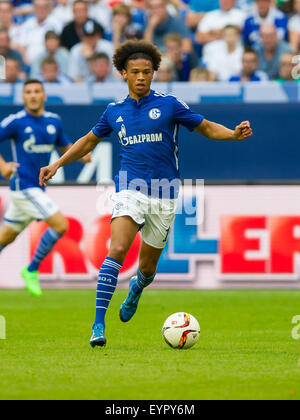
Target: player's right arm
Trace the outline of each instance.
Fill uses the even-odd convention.
[[[41,186],[46,186],[47,181],[51,179],[56,173],[58,169],[69,164],[79,160],[93,150],[101,142],[103,138],[97,137],[91,130],[89,133],[78,140],[59,160],[48,166],[41,169],[40,174],[39,182]]]
[[[18,118],[17,120],[16,115],[13,114],[3,119],[0,124],[0,142],[10,138],[15,138]],[[3,177],[9,179],[15,174],[17,169],[20,165],[16,162],[6,162],[0,153],[0,172]]]

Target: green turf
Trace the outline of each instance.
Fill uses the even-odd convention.
[[[118,318],[119,306],[125,296],[126,291],[118,291],[112,301],[107,319],[107,348],[93,350],[89,347],[90,329],[94,311],[95,292],[86,290],[58,291],[46,291],[42,299],[33,298],[22,291],[0,291],[0,315],[6,316],[7,328],[7,340],[0,340],[0,399],[217,399],[300,399],[300,341],[293,340],[291,336],[293,315],[300,315],[300,291],[181,291],[147,290],[141,301],[139,311],[129,324],[122,324]],[[197,345],[189,350],[173,350],[164,343],[161,334],[161,327],[167,316],[178,311],[191,312],[199,320],[201,327],[201,336]]]

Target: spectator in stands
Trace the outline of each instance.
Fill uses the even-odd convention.
[[[278,35],[279,40],[287,40],[288,33],[287,29],[287,25],[288,21],[286,15],[281,11],[273,6],[274,3],[273,0],[256,0],[256,7],[254,11],[246,18],[243,32],[243,36],[245,45],[257,45],[261,42],[260,35],[260,28],[262,24],[267,23],[271,23],[275,25],[277,29]]]
[[[162,52],[165,52],[164,39],[167,34],[172,33],[178,33],[182,36],[183,42],[183,51],[187,53],[191,53],[193,49],[192,43],[191,34],[187,27],[185,25],[183,20],[179,17],[175,17],[171,16],[168,12],[167,5],[167,0],[147,0],[147,10],[149,14],[148,23],[144,35],[144,39],[149,42],[153,42]]]
[[[198,65],[198,59],[195,53],[185,53],[183,50],[183,42],[182,38],[179,34],[175,33],[173,34],[168,34],[165,38],[165,55],[173,62],[175,69],[175,79],[178,81],[188,81],[189,79],[190,71]]]
[[[6,76],[5,80],[1,80],[1,82],[14,84],[15,83],[23,83],[24,81],[24,74],[21,72],[20,67],[19,61],[15,58],[10,57],[6,59],[5,64],[5,70]]]
[[[61,73],[68,74],[69,52],[64,48],[60,47],[60,37],[53,31],[48,31],[45,36],[45,44],[43,52],[36,58],[32,65],[30,74],[31,78],[37,78],[40,73],[41,69],[41,64],[43,60],[47,57],[51,57],[55,59],[55,60],[59,66]]]
[[[69,22],[73,20],[73,10],[71,0],[56,0],[56,4],[50,15],[51,17],[61,23],[62,27],[69,23]]]
[[[219,9],[219,0],[190,0],[189,5],[189,9],[186,18],[186,25],[192,29],[195,30],[198,26],[200,22],[203,18],[207,12],[211,12],[211,11]]]
[[[73,10],[74,20],[69,23],[64,28],[61,35],[61,45],[69,50],[75,45],[81,42],[83,35],[83,26],[88,20],[89,11],[88,10],[88,2],[84,0],[75,0],[73,4]]]
[[[145,1],[147,0],[127,0],[126,3],[132,8],[144,10],[146,9],[146,6]],[[118,1],[114,2],[116,3],[120,2]]]
[[[111,75],[111,65],[110,58],[107,54],[103,53],[96,53],[88,59],[88,63],[91,74],[86,81],[90,83],[102,83],[113,82],[117,80]]]
[[[235,0],[219,0],[220,4],[220,9],[207,13],[201,21],[198,27],[197,32],[196,39],[198,43],[204,45],[208,43],[213,41],[220,40],[222,36],[222,30],[228,25],[232,25],[240,28],[244,27],[243,26],[245,18],[245,13],[235,7]]]
[[[53,4],[52,0],[34,0],[34,6],[35,16],[31,17],[21,25],[19,42],[23,49],[23,57],[28,64],[31,64],[42,51],[44,46],[45,35],[48,30],[52,30],[59,34],[62,27],[60,22],[57,21],[50,16]]]
[[[17,45],[19,44],[20,29],[20,25],[14,24],[13,8],[12,4],[10,0],[1,0],[0,3],[0,23],[1,27],[4,27],[8,29],[11,42],[11,48],[17,49]]]
[[[97,21],[104,29],[105,34],[110,35],[111,35],[112,14],[112,10],[106,2],[105,0],[89,0],[89,16]]]
[[[242,10],[246,13],[250,13],[254,7],[255,0],[236,0],[236,7]]]
[[[160,67],[156,74],[155,79],[156,82],[171,83],[169,82],[176,81],[175,71],[175,67],[174,64],[170,58],[163,56]]]
[[[132,20],[131,11],[130,7],[124,4],[121,3],[114,6],[113,11],[113,21],[112,25],[113,29],[113,40],[114,48],[117,49],[120,45],[122,43],[126,40],[125,35],[125,28],[128,27]]]
[[[215,73],[217,81],[227,81],[234,74],[240,72],[242,64],[243,47],[241,43],[240,27],[229,25],[222,30],[222,39],[206,44],[203,51],[203,57],[202,59],[208,70]]]
[[[97,52],[103,52],[107,54],[112,61],[113,49],[113,43],[103,39],[103,29],[96,21],[89,19],[83,26],[83,35],[82,42],[76,45],[71,49],[70,53],[69,66],[69,70],[68,75],[76,82],[81,82],[86,79],[91,75],[87,60],[91,57]]]
[[[199,66],[197,67],[191,71],[190,78],[190,82],[210,82],[215,81],[215,75],[210,72],[206,69],[206,68]]]
[[[186,11],[188,9],[188,5],[190,1],[191,0],[168,0],[169,4],[173,6],[176,10],[181,11]]]
[[[280,62],[279,78],[276,79],[276,81],[281,82],[300,82],[300,75],[299,62],[294,58],[298,58],[291,52],[287,52],[281,55]]]
[[[146,12],[146,0],[124,0],[122,1],[116,1],[114,5],[118,3],[122,2],[128,5],[131,9],[132,19],[133,23],[140,25],[143,29],[146,25],[146,19],[147,21]]]
[[[258,56],[256,51],[250,47],[247,47],[243,53],[242,62],[242,71],[238,74],[233,76],[228,80],[231,82],[257,82],[264,81],[268,80],[268,76],[263,72],[258,70]]]
[[[34,13],[34,8],[31,0],[12,0],[12,4],[14,11],[14,17],[17,24],[22,24],[26,19],[26,18]]]
[[[255,48],[258,53],[259,61],[259,70],[263,71],[268,75],[269,79],[276,79],[279,75],[279,69],[280,59],[283,53],[291,51],[290,45],[286,42],[279,39],[277,29],[275,25],[270,23],[266,23],[261,26],[260,31],[261,40],[262,44],[257,46]]]
[[[289,39],[292,50],[297,53],[299,52],[300,44],[300,0],[294,0],[294,9],[296,13],[293,17],[291,17],[288,23],[289,35]]]
[[[26,67],[21,54],[16,50],[10,48],[10,42],[9,33],[7,29],[5,28],[0,28],[0,55],[4,57],[5,59],[9,58],[13,58],[17,60],[19,62],[19,66],[22,72],[25,73],[26,69]]]
[[[132,18],[131,11],[130,7],[124,4],[117,4],[113,9],[113,38],[114,48],[117,49],[121,44],[127,40],[136,38],[137,39],[143,39],[143,34],[142,28],[140,25],[132,23]]]
[[[219,0],[188,0],[189,6],[189,10],[187,14],[186,21],[187,26],[193,29],[196,29],[200,22],[207,12],[210,12],[214,10],[220,9]],[[246,13],[250,12],[254,5],[254,0],[236,0],[236,4],[235,7],[242,10],[245,14]]]
[[[60,72],[58,64],[54,58],[50,57],[46,57],[42,62],[41,67],[41,75],[39,78],[42,82],[47,83],[57,83],[65,85],[69,85],[72,84],[72,80],[66,75]]]

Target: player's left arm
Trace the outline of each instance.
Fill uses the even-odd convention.
[[[18,163],[14,162],[6,162],[0,153],[0,172],[1,174],[4,178],[9,179],[16,173],[16,169],[20,166]]]
[[[249,121],[245,121],[240,124],[236,126],[234,130],[229,129],[223,125],[212,122],[204,119],[200,125],[193,130],[204,136],[213,140],[220,140],[242,141],[252,136],[253,134],[251,126]]]
[[[61,119],[58,119],[58,128],[56,144],[62,156],[63,155],[65,154],[72,148],[73,144],[69,139],[65,132]],[[92,154],[90,151],[88,154],[82,157],[77,161],[79,161],[85,164],[90,163],[92,160]]]
[[[104,139],[97,136],[91,130],[88,134],[82,137],[74,143],[70,149],[57,161],[47,167],[41,168],[39,181],[41,186],[47,186],[46,183],[57,173],[58,169],[71,163],[76,162],[96,148],[96,146]]]
[[[89,153],[80,159],[79,161],[85,164],[93,162],[92,161],[92,152],[89,152]],[[68,150],[72,149],[73,143],[68,144],[70,145],[64,146],[59,147],[59,148],[61,155],[63,155],[68,152]]]

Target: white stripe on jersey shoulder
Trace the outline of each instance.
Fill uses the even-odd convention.
[[[27,111],[23,110],[15,114],[11,114],[7,117],[3,119],[1,123],[1,127],[3,128],[7,127],[10,123],[16,119],[18,119],[22,118],[26,116],[26,112]]]
[[[115,102],[112,102],[107,105],[109,106],[115,106],[121,104],[123,104],[125,102],[126,98],[123,99]]]
[[[172,95],[164,94],[164,93],[156,91],[154,91],[154,96],[163,97],[174,96]]]
[[[46,111],[45,111],[43,115],[47,118],[51,117],[54,118],[61,120],[61,118],[58,114]]]
[[[170,97],[174,98],[180,103],[187,109],[190,109],[190,107],[182,100],[178,98],[174,95],[170,94],[164,94],[160,92],[155,91],[154,96],[158,97],[162,97],[166,98]]]

